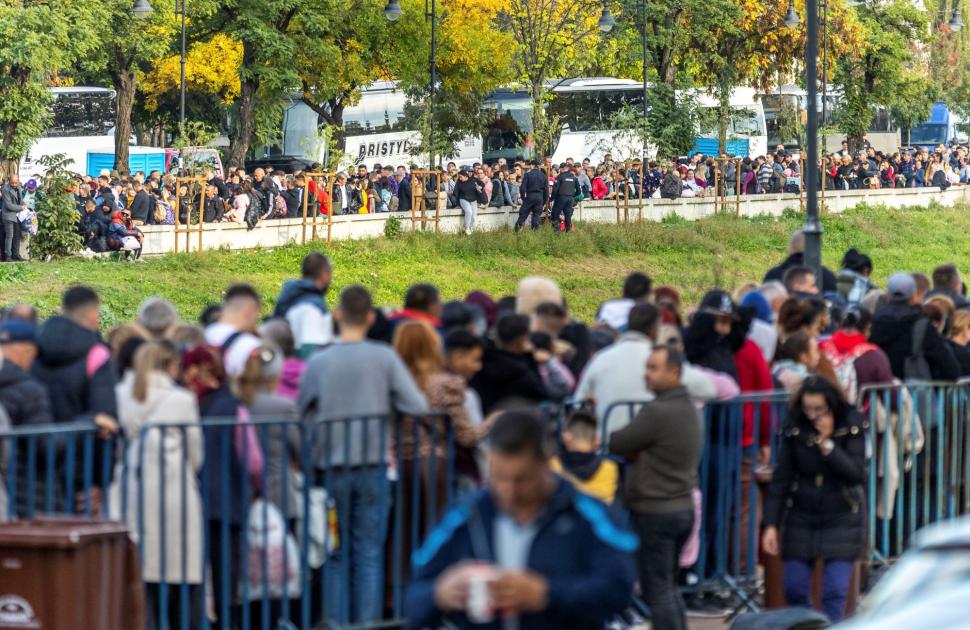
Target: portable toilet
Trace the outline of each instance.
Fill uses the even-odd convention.
[[[165,172],[166,153],[164,148],[132,146],[129,149],[129,170],[132,174],[137,171],[141,171],[147,174],[154,170]],[[103,169],[111,170],[114,166],[115,158],[113,147],[106,149],[95,149],[88,152],[86,163],[86,174],[92,177],[97,177]]]

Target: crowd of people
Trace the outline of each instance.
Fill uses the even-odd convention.
[[[574,206],[584,200],[657,198],[672,199],[728,194],[798,193],[803,187],[802,161],[780,144],[773,153],[757,157],[707,156],[701,153],[666,163],[617,161],[608,153],[598,165],[587,158],[554,164],[550,155],[539,161],[505,161],[459,167],[453,162],[436,172],[420,171],[413,165],[359,165],[350,173],[341,171],[328,178],[308,177],[306,172],[287,173],[277,170],[229,168],[225,176],[207,168],[198,182],[179,181],[173,174],[135,172],[127,176],[105,169],[97,177],[79,176],[73,189],[78,209],[77,230],[83,241],[83,253],[87,255],[116,251],[138,260],[145,240],[140,226],[230,222],[254,228],[259,221],[325,214],[343,215],[432,210],[437,207],[462,210],[464,232],[473,232],[480,208],[509,206],[519,214],[516,230],[529,223],[535,230],[546,219],[556,231],[571,231]],[[853,153],[844,141],[841,150],[821,157],[818,186],[830,190],[933,187],[943,189],[970,181],[967,148],[940,146],[935,150],[904,148],[890,154],[868,147]],[[36,200],[45,182],[32,179],[22,185],[15,174],[2,187],[2,251],[4,261],[27,260],[29,237],[37,233]],[[309,172],[320,172],[324,168],[314,163]]]
[[[732,294],[715,288],[691,306],[677,287],[656,285],[646,273],[630,273],[617,297],[602,304],[594,321],[582,323],[570,313],[564,292],[551,278],[525,277],[514,295],[495,298],[479,291],[447,303],[432,284],[410,286],[400,308],[378,308],[365,286],[344,287],[331,312],[326,296],[336,270],[321,252],[306,255],[299,278],[284,284],[269,319],[261,322],[264,302],[253,286],[234,285],[194,323],[184,322],[166,299],[148,298],[133,321],[101,335],[97,292],[79,285],[64,293],[61,313],[40,323],[36,309],[23,303],[5,310],[0,328],[0,403],[10,426],[39,428],[53,422],[90,420],[103,437],[123,434],[127,461],[153,492],[128,491],[128,521],[143,543],[143,575],[150,604],[158,607],[160,582],[191,585],[191,598],[169,597],[170,619],[179,619],[185,604],[197,616],[237,620],[239,599],[222,585],[237,582],[239,565],[224,558],[224,548],[239,549],[248,506],[237,480],[270,477],[261,496],[289,514],[298,513],[294,491],[285,490],[291,438],[286,432],[246,434],[227,427],[196,430],[200,419],[269,417],[315,424],[350,418],[378,418],[377,424],[314,443],[312,462],[349,533],[323,569],[332,572],[325,610],[337,622],[380,620],[386,611],[384,562],[392,509],[411,509],[391,498],[426,492],[447,474],[447,431],[412,432],[407,419],[447,411],[459,453],[461,486],[472,495],[432,527],[432,520],[407,516],[404,540],[426,539],[413,553],[405,609],[414,627],[497,618],[518,619],[518,628],[598,627],[626,609],[636,581],[658,630],[686,628],[686,607],[678,589],[698,559],[698,530],[725,527],[710,516],[711,497],[700,497],[699,464],[706,433],[697,410],[743,393],[787,390],[792,397],[774,461],[765,449],[771,433],[746,412],[740,442],[746,470],[768,471],[764,504],[745,514],[761,513],[762,550],[785,560],[785,593],[790,604],[808,606],[812,565],[824,560],[823,609],[833,621],[844,616],[852,565],[863,554],[866,461],[865,420],[856,410],[861,388],[907,380],[952,381],[970,374],[970,302],[958,268],[947,263],[926,275],[895,272],[883,289],[872,283],[873,259],[853,249],[845,253],[837,274],[825,268],[819,279],[803,265],[804,237],[799,231],[791,239],[788,257],[757,283],[744,284]],[[52,499],[41,483],[26,484],[27,466],[48,464],[21,456],[10,513],[27,517]],[[95,511],[122,490],[95,465],[94,488],[86,497]],[[542,405],[571,405],[556,440],[536,408]],[[643,401],[635,416],[605,415],[613,402]],[[59,487],[53,498],[62,510],[74,504],[73,488]],[[143,432],[148,425],[188,425],[189,431]],[[166,507],[160,523],[157,491],[164,486]],[[382,435],[399,451],[381,450]],[[691,607],[711,607],[712,601],[691,600]],[[202,505],[203,491],[221,500]],[[745,489],[759,478],[742,474]],[[202,588],[209,570],[214,588]],[[443,490],[434,502],[445,510]]]

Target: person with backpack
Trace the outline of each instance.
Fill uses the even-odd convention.
[[[872,325],[872,315],[864,308],[860,306],[849,307],[845,313],[840,327],[831,337],[820,344],[821,353],[828,358],[834,369],[840,386],[851,404],[859,403],[861,391],[867,386],[880,385],[892,383],[894,378],[888,357],[882,349],[868,341],[867,337]]]
[[[667,168],[667,170],[663,177],[660,187],[660,192],[661,198],[668,199],[676,199],[682,197],[683,185],[675,164],[671,163]]]
[[[887,292],[890,302],[877,310],[873,318],[870,341],[884,351],[889,359],[893,375],[902,381],[955,381],[960,377],[959,365],[952,352],[938,332],[932,327],[915,300],[916,284],[911,274],[897,273],[891,276],[887,284]]]
[[[250,353],[261,344],[261,340],[254,334],[260,318],[260,297],[254,288],[247,284],[236,284],[227,289],[218,320],[205,329],[205,342],[220,355],[223,367],[227,375],[234,376],[242,372]]]
[[[849,307],[860,304],[863,298],[875,288],[871,280],[873,265],[871,258],[867,255],[860,253],[854,248],[849,248],[843,257],[841,265],[842,268],[837,277],[836,281],[838,292],[846,302]]]
[[[332,264],[328,257],[319,252],[311,252],[304,257],[301,267],[301,278],[287,282],[282,288],[273,312],[273,317],[285,319],[291,328],[298,357],[305,359],[318,349],[333,342],[334,337],[332,316],[328,308],[325,298],[332,279]]]

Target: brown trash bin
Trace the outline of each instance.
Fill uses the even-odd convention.
[[[45,517],[37,519],[0,524],[0,630],[31,628],[41,630],[127,630],[144,626],[144,601],[136,548],[130,541],[124,523],[93,519]]]

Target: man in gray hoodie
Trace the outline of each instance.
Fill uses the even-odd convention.
[[[335,498],[341,533],[340,547],[335,557],[327,562],[328,616],[337,624],[379,621],[383,612],[383,555],[391,498],[386,459],[392,438],[392,424],[395,413],[418,415],[429,413],[428,403],[401,359],[389,345],[368,340],[366,336],[375,319],[370,293],[356,284],[343,290],[334,317],[340,328],[339,341],[315,353],[307,364],[299,391],[299,409],[313,439],[318,481]]]

